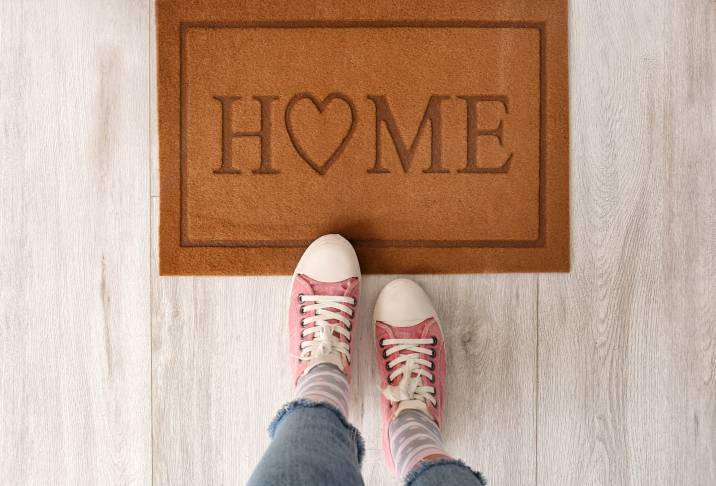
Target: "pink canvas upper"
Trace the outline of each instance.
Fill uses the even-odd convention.
[[[295,277],[291,291],[288,322],[289,328],[289,352],[293,384],[295,385],[297,381],[311,363],[299,360],[302,327],[301,320],[305,317],[315,315],[315,312],[308,312],[302,315],[300,310],[303,304],[299,302],[299,295],[324,295],[353,297],[357,303],[360,291],[359,278],[352,277],[340,282],[334,283],[320,282],[304,275],[295,275]],[[350,382],[351,376],[351,363],[344,359],[344,372]],[[353,316],[349,317],[353,326],[357,321],[358,306],[352,306],[354,310]],[[340,341],[348,342],[344,336],[340,335]],[[312,339],[310,336],[303,339]],[[347,315],[342,311],[341,314]]]
[[[386,364],[396,358],[398,354],[392,354],[387,359],[383,357],[384,348],[379,343],[384,339],[406,338],[415,339],[436,337],[437,345],[421,345],[421,347],[432,348],[436,353],[433,358],[424,358],[433,362],[434,370],[425,370],[433,373],[434,383],[430,383],[427,378],[423,378],[425,386],[433,386],[435,389],[436,407],[427,402],[428,413],[433,417],[439,429],[442,429],[444,406],[444,396],[446,377],[446,361],[444,339],[438,323],[435,318],[429,318],[411,327],[395,327],[379,321],[375,325],[375,341],[377,361],[377,367],[380,377],[380,390],[388,386],[397,386],[403,378],[399,375],[390,385],[388,381],[389,376],[396,368],[388,370]],[[382,437],[384,453],[389,466],[395,473],[395,466],[390,450],[388,431],[389,425],[394,418],[398,403],[392,403],[381,395],[381,411],[383,419],[383,432]],[[413,354],[409,351],[404,351],[405,354]]]

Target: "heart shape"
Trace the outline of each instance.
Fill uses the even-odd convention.
[[[312,93],[304,92],[293,96],[288,103],[285,112],[285,121],[287,132],[292,143],[298,154],[317,172],[321,175],[325,175],[330,168],[340,156],[343,152],[354,133],[356,126],[356,112],[354,104],[350,97],[342,93],[336,92],[329,93],[323,100],[319,100]],[[351,123],[346,133],[334,151],[322,164],[318,164],[313,158],[309,156],[304,148],[298,140],[295,135],[291,117],[293,109],[298,102],[306,99],[310,101],[321,115],[331,103],[336,100],[342,101],[349,107],[351,115]]]

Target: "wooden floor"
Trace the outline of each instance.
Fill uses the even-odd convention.
[[[291,394],[283,364],[257,374],[256,361],[285,350],[284,317],[288,278],[159,278],[156,265],[157,187],[152,3],[148,0],[0,1],[0,481],[1,485],[181,485],[243,484],[268,443],[264,428],[275,411]],[[484,472],[494,485],[662,485],[713,486],[716,480],[716,4],[711,0],[574,0],[570,16],[573,271],[569,274],[533,275],[417,276],[434,299],[445,322],[451,360],[446,436],[450,450]],[[368,448],[364,471],[368,485],[391,484],[379,450],[378,395],[366,329],[375,295],[391,276],[369,276],[365,281],[351,419],[364,431]]]

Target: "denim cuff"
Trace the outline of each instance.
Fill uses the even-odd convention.
[[[274,418],[271,422],[268,429],[269,436],[272,440],[276,431],[282,420],[290,414],[298,410],[309,408],[324,408],[334,413],[339,419],[343,425],[350,433],[356,444],[358,464],[362,465],[365,452],[365,445],[363,437],[360,433],[346,418],[336,407],[328,403],[304,399],[297,399],[286,404],[279,410]]]
[[[449,465],[459,466],[465,468],[477,478],[481,486],[486,486],[487,482],[480,472],[475,471],[468,467],[463,461],[454,459],[438,459],[440,460],[428,461],[424,461],[408,475],[405,479],[405,486],[411,486],[418,477],[430,469],[434,467]]]

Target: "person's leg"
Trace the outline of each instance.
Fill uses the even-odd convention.
[[[272,442],[248,482],[248,486],[267,486],[306,485],[325,486],[334,485],[357,486],[363,484],[360,472],[360,463],[364,452],[362,439],[356,429],[349,424],[335,407],[324,403],[305,400],[297,400],[287,405],[280,411],[270,429]]]
[[[339,235],[326,235],[311,244],[298,263],[292,284],[288,323],[292,380],[295,387],[295,400],[284,407],[275,418],[270,428],[272,442],[252,475],[249,486],[311,485],[363,485],[360,473],[363,445],[361,435],[347,422],[352,327],[355,322],[359,295],[360,271],[357,258],[351,245]]]
[[[427,486],[440,484],[459,486],[484,486],[484,480],[480,474],[471,470],[446,452],[443,444],[441,432],[445,400],[446,365],[444,339],[439,320],[430,300],[420,286],[409,280],[399,279],[388,284],[379,295],[374,311],[377,358],[383,396],[381,402],[383,421],[383,447],[387,463],[393,472],[408,484]]]

